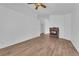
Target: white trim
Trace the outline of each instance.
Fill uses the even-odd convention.
[[[3,46],[0,46],[0,49],[3,48],[13,45],[17,44],[21,42],[28,41],[26,40],[31,40],[33,38],[39,37],[41,35],[37,34],[35,35],[33,35],[29,37],[24,39],[24,37],[20,39],[17,40],[19,41],[12,41],[12,42],[8,44],[4,44]]]

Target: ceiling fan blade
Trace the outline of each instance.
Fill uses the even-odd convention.
[[[37,5],[35,9],[36,9],[37,11],[38,7]]]
[[[39,6],[40,7],[46,8],[48,6],[46,6],[42,3],[26,3],[29,4],[34,4],[35,5],[35,9],[38,10]]]
[[[35,4],[33,3],[26,3],[29,4]]]
[[[43,4],[40,5],[44,8],[45,8],[47,7]]]

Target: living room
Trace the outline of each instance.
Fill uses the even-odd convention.
[[[49,32],[50,33],[49,29],[50,31],[50,28],[54,27],[58,27],[59,29],[59,38],[61,38],[71,41],[73,45],[78,52],[79,52],[79,38],[78,34],[79,36],[78,29],[79,31],[78,23],[79,25],[78,21],[79,22],[78,18],[79,20],[79,4],[77,3],[44,3],[45,6],[46,4],[46,8],[39,7],[37,11],[33,6],[33,4],[23,3],[4,3],[0,4],[0,28],[1,26],[0,33],[0,47],[1,51],[0,51],[1,53],[3,48],[3,52],[5,48],[9,46],[15,45],[22,42],[27,41],[34,38],[40,37],[41,32],[42,33],[46,34],[50,36]],[[5,55],[4,53],[1,55]],[[38,43],[40,42],[38,41],[37,41]],[[60,43],[59,45],[61,45]]]

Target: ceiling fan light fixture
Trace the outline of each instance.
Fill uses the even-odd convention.
[[[37,10],[41,7],[44,8],[48,7],[42,3],[27,3],[29,4],[33,4],[34,5],[36,10]]]

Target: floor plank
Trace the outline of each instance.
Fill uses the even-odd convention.
[[[72,41],[69,41],[64,39],[58,38],[60,39],[57,38],[53,38],[48,36],[48,35],[45,35],[35,38],[32,39],[27,41],[16,44],[2,49],[0,49],[0,56],[79,56],[79,54],[71,42]]]

